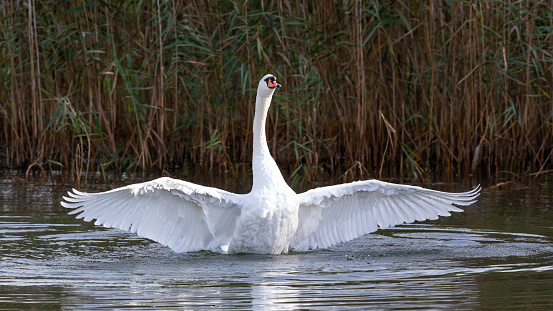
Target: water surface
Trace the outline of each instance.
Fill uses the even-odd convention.
[[[120,309],[265,309],[270,310],[317,309],[479,309],[504,308],[544,310],[553,308],[553,187],[547,183],[534,181],[529,184],[512,184],[494,191],[485,190],[477,204],[451,217],[383,230],[328,249],[274,256],[245,254],[227,255],[209,252],[178,254],[156,243],[119,230],[97,227],[68,215],[59,204],[61,197],[72,185],[56,180],[36,179],[26,182],[19,173],[5,172],[0,184],[0,309],[68,309],[89,310],[95,308]],[[453,191],[469,190],[476,182],[464,181],[459,183],[427,185],[435,189]],[[92,184],[85,189],[103,190],[133,182],[129,177]],[[220,180],[216,185],[233,191],[243,186]]]

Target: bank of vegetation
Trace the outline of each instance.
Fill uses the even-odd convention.
[[[425,176],[434,171],[449,174],[504,174],[540,175],[553,168],[553,3],[539,0],[457,1],[438,0],[428,1],[163,1],[0,1],[0,166],[42,171],[65,170],[78,176],[82,173],[131,170],[178,170],[191,165],[215,173],[239,174],[251,161],[251,133],[257,82],[266,72],[275,74],[283,86],[275,96],[267,124],[269,146],[279,165],[294,179],[313,178],[321,173],[338,172],[353,175],[367,172],[376,178],[383,171],[401,176]]]

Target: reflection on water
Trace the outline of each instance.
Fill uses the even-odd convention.
[[[485,190],[478,204],[448,218],[385,230],[324,250],[283,255],[227,255],[208,252],[177,254],[158,244],[118,230],[96,227],[67,215],[58,202],[70,185],[26,183],[8,174],[0,184],[0,309],[57,309],[66,308],[87,310],[99,307],[111,309],[245,309],[274,310],[307,309],[356,309],[379,308],[389,309],[440,308],[470,309],[499,308],[550,309],[553,305],[553,256],[552,186],[537,183],[527,188],[512,187],[491,192]],[[442,191],[470,187],[465,185],[440,185]],[[96,184],[96,189],[107,190],[110,185]]]

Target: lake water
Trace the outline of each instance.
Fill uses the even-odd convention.
[[[451,217],[383,230],[325,250],[274,256],[245,254],[229,255],[207,252],[178,254],[156,243],[119,230],[98,227],[69,216],[59,204],[61,197],[72,186],[55,179],[34,178],[27,182],[19,172],[3,171],[0,182],[0,310],[95,309],[183,309],[306,310],[337,309],[510,309],[546,310],[553,309],[553,188],[549,182],[530,180],[483,191],[478,203]],[[464,181],[450,184],[428,184],[430,188],[452,191],[466,191],[481,182],[485,188],[495,183],[484,181]],[[82,189],[104,190],[132,182],[132,178],[119,178],[113,181],[92,184]],[[203,184],[234,190],[241,187],[234,182],[220,181],[215,184],[207,182]]]

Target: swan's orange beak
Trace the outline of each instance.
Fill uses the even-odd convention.
[[[277,82],[271,79],[270,78],[267,82],[268,87],[271,88],[277,88],[281,87],[281,85],[277,83],[275,83]]]

